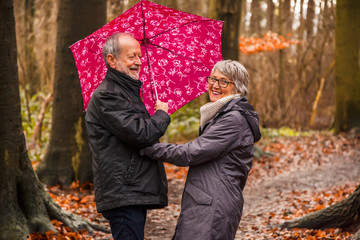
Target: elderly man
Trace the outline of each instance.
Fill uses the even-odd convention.
[[[156,111],[154,115],[150,116],[140,97],[142,82],[138,80],[141,64],[141,50],[139,42],[130,34],[122,33],[117,33],[107,38],[103,47],[102,54],[108,70],[105,78],[93,94],[88,106],[85,119],[93,161],[95,196],[98,212],[102,213],[105,218],[109,220],[114,239],[144,239],[144,229],[147,209],[164,207],[168,204],[167,193],[167,182],[164,167],[161,162],[152,160],[145,156],[139,156],[139,150],[158,142],[159,138],[164,134],[170,122],[170,118],[168,114],[168,104],[157,100],[155,107]]]

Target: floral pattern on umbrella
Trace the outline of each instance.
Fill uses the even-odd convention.
[[[85,111],[92,93],[104,78],[107,70],[101,54],[102,48],[106,38],[116,32],[122,32],[131,33],[140,42],[142,50],[142,65],[139,79],[143,82],[143,101],[150,114],[154,114],[154,106],[157,96],[161,101],[169,103],[169,114],[174,112],[185,104],[207,91],[206,79],[215,63],[222,59],[221,48],[221,35],[223,22],[183,12],[143,0],[130,9],[87,37],[75,43],[70,47],[73,53],[78,71],[81,85]]]

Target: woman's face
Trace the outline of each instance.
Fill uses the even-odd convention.
[[[208,84],[209,92],[209,97],[211,102],[215,102],[220,99],[227,96],[231,95],[234,88],[235,87],[234,84],[230,83],[229,83],[227,87],[220,87],[218,81],[216,81],[215,84]],[[233,82],[233,81],[229,79],[219,71],[217,70],[215,70],[211,76],[212,77],[220,80],[221,79],[231,82]]]

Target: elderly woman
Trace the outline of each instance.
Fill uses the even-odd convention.
[[[182,199],[181,211],[173,239],[180,240],[208,240],[217,239],[221,240],[234,239],[241,218],[244,201],[242,193],[247,177],[252,165],[254,143],[261,138],[259,127],[258,116],[251,105],[247,103],[246,95],[249,78],[248,72],[238,61],[225,60],[217,63],[211,71],[211,76],[207,77],[209,92],[210,102],[201,107],[200,132],[199,137],[192,141],[183,145],[163,143],[158,143],[141,151],[146,155],[154,159],[180,166],[189,166],[189,169]]]

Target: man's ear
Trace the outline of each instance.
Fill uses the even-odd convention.
[[[117,59],[112,54],[108,54],[106,58],[107,58],[107,61],[110,67],[115,69],[116,67]]]

